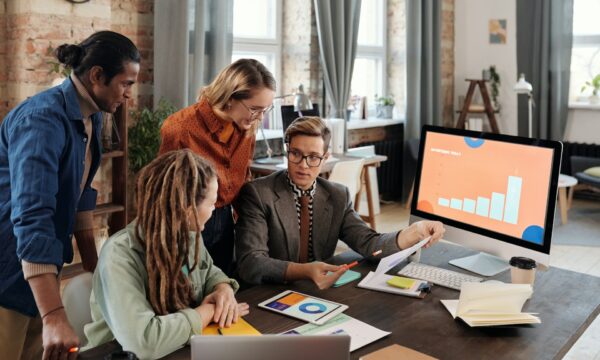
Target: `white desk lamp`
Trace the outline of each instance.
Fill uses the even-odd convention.
[[[294,96],[294,111],[299,113],[300,116],[303,116],[301,111],[309,110],[313,110],[313,105],[308,95],[304,91],[303,86],[301,83],[298,88],[297,92],[289,94],[278,96],[274,98],[277,99],[285,98],[290,96]],[[261,119],[260,125],[260,129],[267,148],[267,157],[254,160],[258,163],[263,164],[278,164],[283,162],[278,159],[272,157],[273,152],[269,144],[264,131],[264,123]]]
[[[532,125],[532,109],[533,105],[532,90],[532,85],[525,80],[525,74],[521,73],[518,80],[513,89],[518,94],[528,94],[528,130],[529,130],[528,134],[530,138],[533,136]]]

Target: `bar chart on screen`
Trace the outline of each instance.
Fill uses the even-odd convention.
[[[427,155],[424,159],[421,176],[421,184],[417,198],[417,209],[428,213],[474,225],[483,228],[538,243],[542,241],[549,184],[549,169],[537,164],[547,164],[553,153],[545,149],[503,143],[498,141],[457,137],[445,137],[434,133],[427,137],[423,148]]]
[[[443,197],[438,197],[438,205],[442,207],[447,207],[468,213],[512,224],[517,224],[523,179],[516,176],[508,176],[507,183],[507,189],[506,193],[501,193],[493,192],[488,197],[477,195],[476,198],[464,198],[460,199],[452,197],[451,198]]]

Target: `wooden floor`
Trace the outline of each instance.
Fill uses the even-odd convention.
[[[551,266],[557,267],[569,270],[600,277],[600,247],[553,245],[551,247]],[[600,315],[592,324],[564,358],[564,359],[575,360],[585,359],[594,360],[600,360]],[[376,223],[377,231],[382,232],[387,232],[396,231],[407,226],[409,218],[409,211],[399,203],[381,204],[381,212],[376,218]]]

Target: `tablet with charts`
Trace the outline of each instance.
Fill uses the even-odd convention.
[[[346,310],[348,306],[290,290],[287,290],[259,304],[259,307],[311,323],[319,325],[323,324],[337,315]]]

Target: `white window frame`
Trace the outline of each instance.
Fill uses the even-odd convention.
[[[273,57],[274,61],[274,76],[278,84],[282,82],[282,66],[281,62],[282,54],[282,14],[282,0],[275,0],[275,28],[275,36],[273,39],[261,38],[251,38],[233,37],[233,53],[243,53],[266,54]],[[276,95],[281,95],[281,86],[277,87]]]
[[[357,44],[356,58],[376,59],[380,61],[380,67],[377,76],[377,91],[376,95],[381,96],[388,96],[388,80],[386,75],[388,63],[387,58],[388,36],[387,35],[387,0],[375,0],[381,3],[382,8],[380,13],[382,20],[377,22],[380,24],[380,32],[382,43],[380,46],[370,46]],[[376,94],[368,94],[373,96]]]

